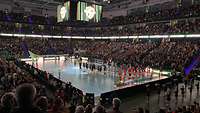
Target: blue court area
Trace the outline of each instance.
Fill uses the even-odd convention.
[[[32,60],[26,61],[28,63],[35,66],[35,67],[48,72],[49,73],[50,73],[61,80],[65,82],[71,82],[73,86],[81,90],[85,93],[93,93],[96,95],[94,96],[99,96],[103,93],[109,92],[115,90],[121,89],[129,87],[134,87],[135,85],[139,85],[155,81],[162,79],[169,78],[166,76],[160,76],[159,78],[159,75],[154,73],[151,77],[146,73],[145,72],[145,77],[139,77],[136,79],[128,79],[128,74],[126,77],[125,85],[116,86],[116,81],[118,81],[119,77],[118,73],[118,69],[113,66],[106,66],[106,71],[100,71],[102,72],[95,70],[91,71],[90,69],[86,69],[86,68],[82,66],[81,70],[79,66],[79,61],[78,59],[70,58],[63,57],[59,57],[59,59],[53,58],[44,59],[43,57],[40,57],[37,62],[33,63]],[[86,62],[89,64],[101,65],[100,62],[88,62],[88,60],[84,59],[83,58],[82,63]]]
[[[84,68],[80,69],[79,66],[78,61],[75,59],[70,59],[66,60],[61,58],[60,60],[50,59],[52,60],[44,60],[41,58],[39,58],[37,65],[35,62],[34,66],[42,70],[44,70],[52,74],[56,77],[59,78],[59,74],[61,80],[66,82],[69,81],[73,84],[72,85],[80,89],[86,93],[94,93],[96,97],[97,96],[98,96],[102,93],[108,92],[114,90],[115,88],[114,83],[116,78],[116,74],[115,76],[114,73],[107,71],[106,72],[92,71],[88,69]],[[32,61],[27,61],[27,63],[32,64]]]

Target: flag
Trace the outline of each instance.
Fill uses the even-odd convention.
[[[192,62],[188,67],[184,68],[184,71],[186,75],[189,75],[192,70],[197,67],[200,61],[200,56],[198,56],[198,57],[193,59]]]
[[[39,55],[32,53],[34,52],[28,51],[30,56],[33,61],[38,59]]]
[[[21,44],[20,44],[23,52],[24,58],[27,58],[31,55],[29,53],[27,44],[23,41]]]

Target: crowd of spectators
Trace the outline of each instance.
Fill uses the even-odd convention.
[[[117,26],[110,27],[94,28],[94,27],[90,29],[82,28],[76,28],[71,30],[71,35],[78,35],[76,34],[83,36],[121,36],[146,35],[159,35],[178,34],[195,34],[199,33],[199,18],[194,18],[192,19],[174,20],[173,21],[167,20],[169,21],[158,22],[146,23],[136,24]]]
[[[99,104],[98,105],[84,104],[82,97],[80,95],[80,100],[76,99],[78,102],[75,104],[70,101],[70,98],[73,98],[73,95],[70,95],[70,91],[69,84],[66,84],[67,88],[62,89],[63,85],[60,81],[55,79],[53,76],[49,75],[43,76],[42,72],[25,63],[20,61],[0,59],[0,77],[1,83],[0,81],[1,91],[0,112],[3,113],[122,113],[120,109],[121,100],[117,98],[113,98],[112,104],[112,108],[110,111],[103,106]],[[199,113],[200,108],[199,103],[195,102],[194,104],[188,106],[178,107],[174,112],[170,109],[161,109],[158,113]],[[137,113],[150,113],[149,109],[138,108]],[[79,90],[74,89],[76,93]],[[57,91],[51,91],[55,89]],[[50,95],[52,92],[53,96]]]
[[[167,20],[171,20],[183,18],[198,17],[200,16],[199,10],[200,12],[200,6],[197,4],[194,5],[186,7],[178,7],[171,9],[165,10],[167,9],[157,11],[155,12],[149,12],[142,14],[144,13],[137,15],[133,15],[135,16],[130,15],[123,17],[124,16],[115,17],[111,20],[111,24],[116,25],[132,24],[137,23],[142,23],[151,22]]]
[[[90,58],[97,58],[102,59],[106,62],[113,61],[118,64],[127,64],[136,67],[147,67],[158,68],[161,70],[169,70],[182,71],[199,52],[200,44],[199,39],[193,39],[189,40],[185,39],[137,39],[133,40],[129,39],[125,40],[84,40],[62,39],[34,38],[24,37],[26,38],[12,37],[9,38],[1,36],[0,39],[0,48],[3,50],[8,50],[15,54],[16,58],[23,58],[26,47],[34,53],[39,55],[52,54],[73,54],[78,52],[81,56],[86,56]],[[10,60],[0,59],[0,90],[1,100],[0,113],[94,113],[106,113],[106,111],[104,107],[100,105],[96,106],[90,105],[85,105],[83,101],[83,92],[80,90],[72,86],[71,83],[65,83],[55,78],[50,74],[18,60]],[[56,25],[56,18],[32,16],[27,16],[23,14],[19,14],[4,12],[0,12],[0,32],[7,33],[47,34],[48,35],[70,35],[91,36],[142,35],[177,34],[200,33],[200,18],[200,5],[194,5],[186,8],[180,7],[178,8],[151,13],[147,13],[143,15],[122,17],[117,17],[111,20],[110,21],[109,26],[85,28],[86,27],[67,27],[63,25]],[[183,107],[174,113],[199,113],[200,108],[198,103],[187,108]],[[119,108],[121,103],[119,99],[115,98],[113,101],[113,107],[112,111],[107,113],[122,113]],[[149,113],[148,110],[139,109],[137,113]],[[80,50],[84,50],[84,52],[80,52]],[[164,111],[160,111],[160,113],[164,113]]]
[[[139,40],[136,42],[127,41],[123,42],[108,42],[96,44],[93,48],[91,46],[88,52],[88,55],[90,52],[91,56],[93,56],[98,58],[99,57],[106,60],[107,61],[111,60],[115,62],[115,63],[133,65],[131,66],[138,67],[150,67],[159,69],[164,70],[173,70],[180,71],[184,70],[184,67],[188,65],[192,59],[193,58],[195,58],[195,54],[197,54],[199,50],[199,42],[198,40],[194,40],[180,39],[181,40],[173,39],[166,39],[160,40],[162,39],[155,41],[157,40]]]
[[[0,12],[0,18],[1,22],[0,23],[0,31],[4,33],[17,33],[36,34],[57,35],[78,36],[76,35],[83,36],[109,36],[142,35],[165,34],[178,34],[197,33],[200,31],[198,25],[199,27],[199,19],[200,5],[196,4],[186,8],[182,7],[175,8],[173,9],[160,11],[147,13],[139,15],[130,16],[124,17],[116,17],[109,21],[109,25],[102,23],[98,25],[88,27],[88,26],[83,27],[78,26],[74,26],[62,24],[57,24],[55,20],[50,22],[50,20],[46,17],[28,16],[21,14],[10,13]]]
[[[200,5],[198,4],[195,4],[191,5],[185,5],[173,8],[165,9],[162,10],[162,8],[154,12],[143,12],[136,15],[132,14],[134,15],[123,16],[115,17],[107,22],[108,23],[98,23],[101,25],[105,24],[108,25],[120,25],[138,23],[142,23],[160,21],[167,20],[171,20],[183,18],[198,17],[200,16]],[[0,21],[14,22],[21,23],[35,24],[52,25],[60,25],[63,23],[57,23],[57,21],[56,17],[48,17],[48,15],[43,16],[29,15],[31,14],[16,13],[8,12],[8,10],[3,10],[5,11],[0,11]],[[97,23],[96,25],[98,25]]]
[[[23,83],[15,88],[15,91],[11,92],[7,92],[1,97],[1,101],[0,104],[1,104],[0,108],[0,112],[3,113],[106,113],[106,111],[104,107],[100,105],[97,105],[95,108],[93,105],[89,104],[85,106],[84,106],[80,104],[76,106],[69,106],[69,104],[65,104],[62,98],[61,97],[57,97],[52,104],[47,98],[47,96],[38,96],[38,91],[34,84],[28,83]],[[114,98],[113,101],[113,109],[107,113],[122,113],[119,108],[121,103],[120,99],[116,98]]]
[[[131,65],[135,67],[146,67],[159,68],[162,70],[171,70],[173,69],[177,71],[181,71],[186,66],[187,66],[194,56],[194,55],[198,53],[199,49],[199,40],[197,39],[166,39],[137,39],[133,40],[129,39],[125,40],[114,40],[116,41],[108,40],[86,40],[64,39],[47,39],[23,38],[19,38],[16,37],[12,38],[0,38],[1,42],[5,42],[0,45],[1,49],[7,49],[13,52],[16,56],[21,58],[25,57],[24,54],[27,51],[23,49],[25,44],[28,50],[38,55],[63,54],[71,54],[69,55],[78,54],[91,58],[96,58],[104,60],[106,64],[110,61],[114,61],[117,64],[126,64]]]
[[[37,24],[55,24],[57,21],[55,17],[39,16],[27,14],[19,13],[8,12],[8,11],[6,8],[3,12],[1,9],[0,14],[0,21],[14,22],[21,23]]]
[[[52,75],[48,73],[35,68],[32,66],[20,61],[16,60],[10,60],[0,59],[0,93],[1,101],[0,112],[3,113],[12,113],[10,112],[17,113],[42,113],[41,111],[46,111],[44,112],[43,113],[58,113],[63,112],[65,103],[68,102],[70,106],[71,105],[76,106],[74,105],[81,104],[79,99],[82,99],[83,95],[82,91],[72,86],[70,82],[68,83],[64,83],[61,81],[57,79]],[[40,110],[37,108],[33,107],[33,103],[34,101],[37,106],[42,110]],[[72,102],[72,98],[76,98],[77,99]]]
[[[199,18],[189,18],[191,19],[173,20],[171,21],[169,20],[161,22],[144,23],[127,25],[125,24],[121,26],[105,27],[72,27],[58,26],[38,25],[34,25],[18,23],[2,22],[0,22],[0,27],[1,25],[0,31],[3,33],[19,33],[32,34],[51,35],[55,35],[76,36],[121,36],[142,35],[151,35],[172,34],[197,34],[200,30],[198,26],[199,26],[200,20]]]
[[[73,88],[70,84],[66,84],[63,88],[63,83],[47,73],[44,76],[43,72],[25,63],[20,61],[0,59],[0,81],[1,79],[0,85],[1,89],[0,94],[1,99],[0,104],[0,112],[3,113],[93,113],[94,106],[89,104],[84,106],[82,99],[83,95],[82,95],[80,90]],[[116,98],[113,101],[113,111],[110,113],[122,113],[119,110],[120,104],[120,100]],[[95,107],[94,113],[106,113],[103,106],[100,105]],[[76,104],[70,101],[70,100],[77,101]],[[76,100],[70,98],[75,98],[76,93]]]
[[[200,30],[198,26],[199,26],[199,18],[189,18],[191,19],[176,20],[170,21],[170,20],[162,22],[157,22],[147,23],[137,24],[127,25],[108,27],[100,27],[102,28],[96,27],[91,27],[87,28],[83,27],[70,27],[58,26],[38,25],[34,25],[18,23],[0,22],[1,29],[0,30],[3,33],[19,33],[32,34],[51,35],[55,35],[76,36],[121,36],[142,35],[151,35],[172,34],[197,34]]]

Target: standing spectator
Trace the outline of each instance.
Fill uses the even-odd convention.
[[[182,99],[184,98],[184,92],[185,94],[184,90],[184,87],[182,85],[181,89]]]
[[[198,94],[199,92],[199,81],[196,85],[197,91]]]

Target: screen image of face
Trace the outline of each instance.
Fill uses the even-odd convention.
[[[95,4],[91,3],[83,2],[79,1],[77,7],[77,20],[86,21],[95,22],[99,22],[101,19],[102,10],[102,6],[100,5]]]
[[[93,19],[96,13],[94,8],[91,6],[87,6],[89,7],[86,7],[84,11],[86,15],[89,19]]]
[[[59,5],[57,8],[57,20],[58,18],[57,22],[61,22],[69,20],[69,14],[70,10],[69,12],[70,8],[70,2],[69,1],[65,3],[63,4],[65,5]]]
[[[67,12],[65,7],[63,6],[60,11],[61,19],[64,19],[66,15],[66,11]]]

